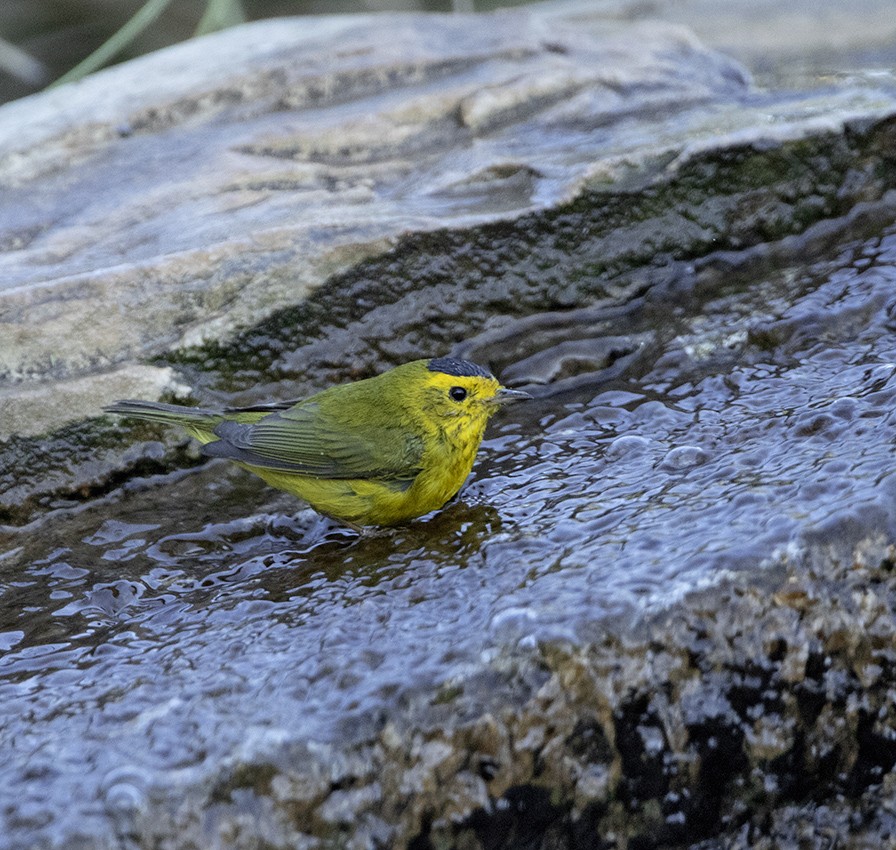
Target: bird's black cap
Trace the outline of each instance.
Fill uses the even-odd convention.
[[[489,371],[471,362],[462,359],[447,357],[434,358],[429,361],[428,370],[434,372],[438,372],[457,377],[478,377],[489,378],[493,377]]]

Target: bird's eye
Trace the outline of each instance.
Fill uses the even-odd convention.
[[[458,386],[454,386],[449,390],[449,394],[452,399],[456,402],[460,402],[464,400],[467,396],[467,391],[465,388]]]

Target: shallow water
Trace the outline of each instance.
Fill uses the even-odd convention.
[[[781,553],[850,533],[896,530],[893,465],[896,346],[896,230],[803,268],[796,264],[756,277],[743,273],[648,294],[618,321],[623,357],[589,357],[598,312],[583,311],[528,339],[531,350],[505,370],[538,396],[533,403],[508,409],[495,424],[460,500],[439,513],[403,528],[358,538],[224,462],[137,483],[80,509],[49,516],[10,539],[0,562],[0,822],[5,847],[51,845],[81,834],[91,841],[111,841],[124,819],[156,799],[211,780],[224,764],[258,759],[288,742],[341,741],[363,735],[409,691],[463,683],[466,675],[504,650],[550,639],[597,640],[612,620],[664,606],[692,588],[710,585],[730,570],[756,570]],[[500,342],[483,340],[479,355],[500,361]]]

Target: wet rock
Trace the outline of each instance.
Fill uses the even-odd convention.
[[[301,304],[329,278],[392,250],[407,233],[511,220],[600,190],[636,190],[665,175],[677,176],[691,195],[716,166],[701,162],[706,150],[840,133],[849,117],[883,115],[894,108],[889,93],[869,87],[831,92],[824,103],[758,97],[738,65],[702,47],[684,30],[655,23],[619,25],[593,9],[563,4],[495,15],[495,26],[481,27],[462,16],[335,18],[266,22],[218,34],[104,72],[76,85],[7,105],[0,112],[0,137],[0,179],[6,187],[0,212],[3,288],[0,292],[0,381],[13,404],[25,378],[73,380],[205,341],[220,341],[286,307]],[[674,227],[679,253],[727,228],[723,192],[702,213],[676,214],[674,203],[648,188],[656,206],[610,213],[613,227],[601,245],[607,270],[641,245],[641,255],[664,250],[657,231]],[[761,171],[749,199],[766,230],[790,219],[830,215],[830,188],[812,186],[811,169],[782,197],[761,200]],[[48,403],[29,417],[29,430],[37,433],[98,411],[96,394],[82,394],[63,409]],[[852,194],[874,192],[860,173],[851,172]],[[581,295],[552,288],[552,297],[581,303]],[[130,394],[153,395],[147,386],[135,380]],[[29,388],[50,398],[60,384]],[[0,436],[20,431],[0,420]],[[478,330],[474,316],[460,332]]]
[[[263,22],[210,36],[95,75],[84,82],[7,105],[0,112],[0,138],[0,181],[6,187],[0,209],[2,336],[0,375],[7,383],[34,376],[62,377],[226,336],[306,297],[331,276],[390,249],[405,232],[478,224],[550,206],[579,194],[594,168],[597,137],[586,128],[641,114],[648,127],[656,110],[714,100],[733,108],[747,90],[746,78],[734,63],[704,49],[681,29],[648,24],[625,28],[546,13],[497,12],[488,28],[462,16],[314,18]],[[602,155],[608,175],[615,170],[606,148]]]
[[[244,802],[228,791],[229,806],[216,812],[196,799],[195,806],[212,820],[179,819],[176,826],[182,840],[198,840],[204,828],[229,836],[228,846],[250,846],[250,840],[233,840],[235,823],[263,802],[277,832],[302,846],[329,846],[350,833],[358,846],[515,847],[534,841],[537,846],[644,846],[739,847],[799,834],[814,842],[837,829],[844,846],[857,847],[888,833],[894,815],[889,804],[896,750],[890,731],[894,712],[888,686],[867,688],[855,668],[871,657],[892,673],[892,648],[896,635],[896,587],[892,567],[893,550],[862,542],[853,561],[818,576],[807,562],[782,562],[758,584],[744,577],[691,597],[674,611],[649,619],[623,641],[609,635],[603,643],[585,647],[545,643],[533,654],[512,653],[494,661],[491,690],[457,698],[451,712],[432,710],[427,693],[418,693],[371,736],[356,740],[349,761],[328,751],[307,753],[291,769],[257,773],[265,779]],[[797,592],[816,601],[811,619],[791,607]],[[166,836],[174,823],[147,823],[145,836]],[[807,648],[810,658],[805,677],[794,682],[793,666],[803,667]],[[234,769],[247,778],[263,768],[244,764]],[[872,823],[858,812],[878,806],[882,805]],[[876,633],[875,649],[864,647],[870,630]],[[321,770],[330,780],[308,784]],[[859,801],[855,810],[845,806],[846,797]],[[864,601],[872,586],[875,606]]]
[[[882,846],[893,827],[894,551],[892,277],[896,247],[895,94],[881,82],[787,95],[753,89],[738,66],[668,25],[607,23],[587,3],[474,18],[348,18],[250,27],[164,53],[0,112],[19,127],[0,150],[2,265],[3,377],[2,521],[0,564],[0,787],[16,791],[0,812],[9,847],[277,847],[748,847],[789,843]],[[191,394],[214,404],[291,396],[436,349],[473,356],[533,390],[531,406],[497,421],[470,486],[446,511],[387,534],[357,538],[225,464],[203,464],[187,440],[140,424],[126,429],[82,421],[112,394]]]
[[[894,430],[888,299],[896,229],[848,214],[832,251],[807,260],[818,233],[752,261],[726,253],[670,269],[676,300],[651,289],[610,317],[651,342],[626,371],[601,370],[600,349],[574,389],[534,386],[540,397],[492,435],[472,483],[456,505],[425,521],[371,539],[334,529],[237,470],[220,465],[126,484],[71,510],[55,509],[20,531],[4,530],[0,698],[12,756],[0,766],[3,786],[29,789],[7,824],[30,844],[85,818],[100,795],[107,806],[90,828],[94,846],[111,846],[122,831],[151,847],[174,836],[199,845],[211,835],[226,847],[277,846],[503,846],[682,845],[794,834],[787,812],[809,829],[843,825],[849,799],[857,812],[884,800],[896,753],[891,736],[896,518],[889,465]],[[813,334],[783,334],[775,345],[758,344],[748,330],[800,311],[811,317]],[[134,471],[146,475],[175,447],[139,440]],[[588,339],[599,316],[586,316],[570,335]],[[506,337],[487,334],[468,343],[484,353]],[[849,827],[858,842],[876,833],[865,819]],[[737,343],[695,347],[700,337]],[[537,362],[549,366],[552,335]],[[724,266],[725,287],[707,286]]]
[[[448,350],[461,338],[476,339],[458,347],[458,353],[487,360],[498,372],[531,355],[519,343],[550,345],[563,327],[591,321],[590,332],[570,331],[587,339],[614,330],[622,320],[630,325],[628,340],[557,365],[556,372],[586,370],[568,379],[570,390],[588,383],[588,369],[606,362],[608,376],[637,368],[664,340],[636,320],[644,308],[641,294],[659,310],[664,298],[710,290],[731,274],[728,263],[771,263],[790,252],[810,252],[839,232],[870,228],[886,217],[894,202],[887,179],[892,169],[892,123],[885,119],[844,137],[824,135],[811,142],[785,143],[766,152],[746,148],[686,165],[670,182],[652,185],[640,195],[589,194],[571,205],[499,226],[450,235],[406,237],[400,251],[368,262],[330,281],[297,307],[282,312],[224,345],[219,344],[166,358],[176,368],[173,391],[188,383],[206,403],[245,404],[280,396],[295,397],[345,378],[363,377],[389,365],[439,350]],[[807,156],[830,198],[822,214],[844,212],[842,218],[810,224],[798,243],[761,241],[805,226],[799,197],[770,232],[762,210],[758,219],[740,206],[753,204],[756,168],[783,176],[760,192],[787,193],[795,162]],[[733,334],[730,328],[719,328],[716,336],[696,324],[684,349],[665,354],[700,361],[721,350],[736,358],[740,342],[774,346],[777,333],[758,322]],[[27,477],[16,482],[33,506],[57,490],[42,458],[62,451],[64,442],[47,452],[53,440],[31,442]],[[75,407],[41,402],[40,390],[59,393],[60,382],[39,385],[11,385],[5,392],[11,406],[23,391],[33,409],[45,414],[79,415]],[[713,217],[713,230],[689,244],[686,232],[669,223],[668,210],[686,201],[692,207],[684,218]],[[554,319],[555,330],[538,331],[545,312],[578,304],[595,314],[594,302],[610,306],[601,318]],[[73,482],[85,477],[80,466],[93,463],[89,449],[69,453]],[[0,505],[5,521],[23,521],[18,500]],[[755,250],[704,253],[719,244],[755,246]],[[103,475],[108,481],[120,477],[120,463],[111,459]],[[855,181],[855,163],[863,162],[870,184]],[[695,290],[689,266],[695,255],[701,273]],[[45,416],[27,424],[34,433],[49,426]],[[718,185],[726,185],[731,193],[720,207]],[[103,393],[82,396],[90,405],[106,399]],[[100,437],[104,443],[120,439],[113,430]],[[105,387],[101,374],[90,385]]]
[[[90,374],[67,380],[48,381],[18,386],[9,385],[0,391],[0,405],[3,409],[3,427],[7,429],[0,437],[7,439],[11,436],[28,437],[39,435],[46,431],[48,422],[61,423],[78,416],[77,412],[110,404],[128,394],[150,397],[166,395],[178,396],[188,394],[190,389],[177,381],[173,370],[169,367],[160,368],[141,364],[128,364],[100,374]]]

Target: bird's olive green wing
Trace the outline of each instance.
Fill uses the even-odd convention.
[[[406,428],[369,423],[345,423],[323,413],[316,403],[307,403],[300,406],[272,413],[253,423],[228,420],[221,423],[213,430],[218,440],[203,446],[202,453],[216,457],[223,457],[258,467],[294,472],[320,478],[345,479],[371,479],[395,481],[410,481],[419,473],[423,449],[422,439]]]

